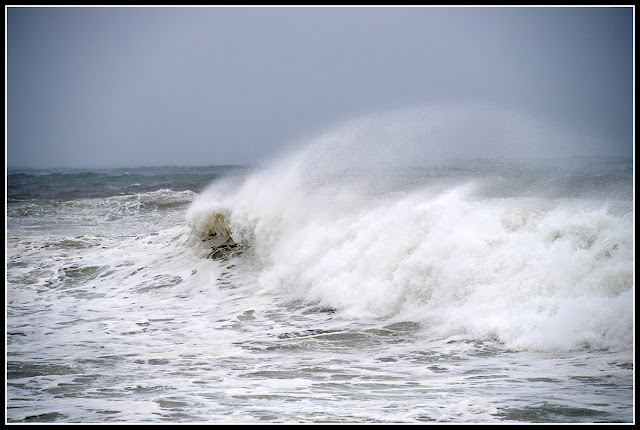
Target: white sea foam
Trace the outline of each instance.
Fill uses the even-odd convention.
[[[515,349],[630,348],[632,340],[633,243],[632,238],[633,219],[630,202],[612,212],[607,201],[600,198],[589,202],[528,196],[486,197],[475,192],[485,184],[483,178],[436,181],[409,172],[407,162],[419,141],[430,133],[411,134],[413,121],[399,122],[395,116],[366,118],[327,134],[250,176],[242,185],[214,184],[196,199],[187,213],[187,223],[195,235],[203,237],[212,233],[230,235],[235,242],[249,245],[261,268],[258,280],[262,292],[335,309],[342,318],[411,318],[439,330],[464,331],[482,338],[494,338]],[[451,128],[451,117],[440,116],[428,123],[435,127],[444,120]],[[413,176],[417,179],[398,185],[397,176]],[[401,157],[394,155],[394,145],[399,145]]]

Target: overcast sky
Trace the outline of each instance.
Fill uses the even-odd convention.
[[[303,138],[359,115],[426,104],[484,103],[534,116],[555,126],[596,136],[603,153],[633,155],[633,9],[629,7],[530,8],[346,7],[140,7],[6,7],[7,166],[42,167],[103,167],[161,165],[251,164]]]

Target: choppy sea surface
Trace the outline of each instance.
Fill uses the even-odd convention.
[[[228,166],[101,169],[11,169],[7,172],[6,301],[6,414],[8,423],[431,423],[629,423],[634,421],[634,369],[633,164],[629,159],[587,159],[544,162],[503,160],[385,168],[330,168],[309,149],[268,165],[250,168]]]

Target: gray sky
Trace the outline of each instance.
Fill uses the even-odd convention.
[[[552,125],[596,136],[602,153],[632,156],[633,147],[633,8],[482,7],[433,8],[253,7],[240,8],[112,7],[6,7],[7,166],[46,167],[104,167],[158,165],[246,164],[256,162],[303,138],[359,115],[423,104],[484,103],[532,115]]]

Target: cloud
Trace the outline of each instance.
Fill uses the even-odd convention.
[[[632,152],[633,98],[633,10],[629,8],[582,8],[300,7],[284,8],[156,7],[126,8],[58,7],[10,7],[7,11],[7,156],[9,165],[98,167],[170,164],[251,164],[293,143],[361,115],[425,104],[482,103],[535,116],[555,127],[595,136],[605,152],[628,155]]]

